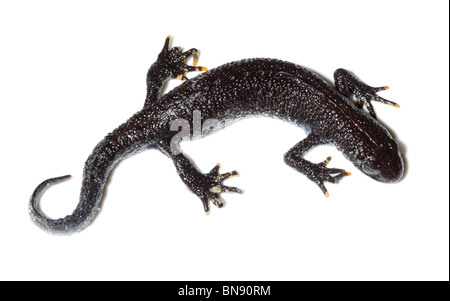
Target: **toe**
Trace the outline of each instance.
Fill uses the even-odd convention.
[[[242,193],[242,190],[236,187],[230,186],[228,186],[222,185],[222,190],[226,192],[241,193]]]
[[[229,172],[219,175],[219,178],[218,179],[220,182],[225,180],[231,177],[239,175],[237,171],[231,171],[233,172]]]

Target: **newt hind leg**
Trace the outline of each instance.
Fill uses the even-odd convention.
[[[304,159],[303,156],[312,148],[325,142],[318,137],[310,134],[308,137],[301,141],[293,147],[285,154],[284,159],[286,164],[305,175],[320,188],[326,197],[330,196],[323,182],[337,183],[344,177],[352,174],[342,169],[332,168],[328,168],[327,165],[331,160],[331,156],[326,158],[325,160],[317,164]]]
[[[163,48],[159,54],[157,60],[150,68],[147,74],[147,94],[144,108],[149,107],[159,99],[163,85],[167,80],[172,79],[188,80],[187,75],[186,77],[187,72],[198,71],[207,71],[206,67],[197,66],[198,58],[198,51],[195,47],[183,52],[180,47],[174,47],[170,48],[169,43],[170,45],[171,36],[169,35],[166,39]],[[193,63],[194,66],[190,66],[186,64],[186,60],[192,56],[194,60]]]
[[[338,91],[348,97],[352,94],[354,94],[356,98],[356,104],[361,110],[365,105],[368,111],[373,118],[377,118],[373,107],[371,103],[372,100],[397,107],[398,109],[399,105],[397,103],[390,101],[379,96],[376,93],[390,88],[388,86],[378,87],[373,87],[369,86],[361,81],[347,70],[341,68],[335,71],[334,76],[335,85]]]
[[[197,169],[197,167],[190,161],[188,157],[181,153],[174,154],[170,149],[169,143],[160,142],[160,146],[162,151],[171,158],[174,163],[178,173],[181,179],[191,191],[199,197],[202,202],[206,214],[208,215],[210,211],[209,206],[209,202],[211,202],[216,206],[220,208],[224,205],[220,194],[224,192],[241,193],[243,192],[237,187],[227,186],[223,184],[225,180],[238,175],[238,171],[233,171],[221,174],[219,172],[220,164],[216,164],[209,173],[204,173]]]

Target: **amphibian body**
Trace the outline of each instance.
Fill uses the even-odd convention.
[[[362,172],[376,180],[384,182],[396,182],[403,176],[404,167],[398,146],[386,128],[376,120],[371,99],[399,107],[394,103],[377,96],[376,92],[387,89],[387,87],[375,88],[366,85],[344,69],[339,69],[334,73],[335,87],[310,70],[292,63],[271,59],[247,59],[226,64],[205,72],[188,81],[186,73],[192,71],[206,71],[205,67],[197,67],[197,50],[193,49],[183,52],[179,47],[169,48],[169,35],[157,60],[150,68],[147,75],[147,94],[144,107],[98,143],[85,163],[79,203],[71,215],[58,219],[49,219],[38,209],[38,201],[42,193],[51,185],[62,181],[71,176],[58,177],[46,180],[37,187],[30,200],[30,213],[33,221],[39,226],[52,233],[69,234],[80,230],[88,225],[98,210],[106,181],[111,170],[119,160],[146,149],[157,149],[172,159],[183,182],[202,201],[205,212],[209,214],[209,201],[219,207],[224,206],[220,197],[221,192],[241,192],[238,188],[223,185],[223,181],[237,173],[236,171],[220,174],[218,164],[208,174],[198,170],[177,146],[182,138],[201,137],[233,121],[247,116],[264,115],[288,121],[303,128],[308,136],[291,148],[284,156],[286,164],[305,175],[328,196],[324,182],[336,183],[349,173],[341,169],[327,167],[330,157],[319,163],[313,163],[304,159],[305,153],[316,146],[326,144],[334,145]],[[161,90],[165,82],[172,78],[178,78],[186,81],[161,97]],[[194,66],[187,66],[186,61],[190,56],[194,56]],[[352,93],[357,97],[356,103],[349,98]],[[368,108],[368,113],[363,110],[363,105]]]

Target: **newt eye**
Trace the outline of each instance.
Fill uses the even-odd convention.
[[[374,176],[379,174],[379,172],[371,166],[367,165],[369,164],[364,164],[363,166],[362,164],[362,169],[364,172],[365,173],[370,176]]]

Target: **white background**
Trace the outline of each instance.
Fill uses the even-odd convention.
[[[360,280],[448,280],[449,274],[449,31],[448,1],[175,1],[0,1],[0,118],[1,144],[0,187],[0,280]],[[201,50],[199,65],[212,68],[233,60],[252,57],[274,57],[304,65],[332,80],[334,70],[340,67],[349,69],[370,85],[392,87],[379,95],[401,104],[400,109],[375,103],[375,110],[400,143],[406,162],[406,175],[400,183],[390,185],[379,183],[363,175],[333,147],[319,147],[307,155],[316,163],[332,155],[330,166],[349,170],[353,174],[336,185],[326,184],[331,196],[326,199],[316,185],[283,163],[283,153],[306,136],[303,130],[277,120],[258,118],[244,120],[201,140],[183,143],[183,149],[205,173],[220,161],[223,171],[238,170],[241,175],[226,182],[245,190],[243,195],[224,194],[226,205],[222,210],[213,206],[210,216],[205,216],[201,203],[181,182],[171,161],[158,151],[148,151],[121,162],[114,171],[108,185],[100,214],[86,230],[68,237],[51,236],[38,228],[29,220],[27,202],[35,187],[47,178],[68,174],[73,176],[69,182],[52,187],[42,198],[41,207],[52,219],[71,214],[77,203],[84,161],[99,140],[143,106],[146,71],[156,58],[168,34],[174,35],[173,46],[195,47]],[[180,83],[172,80],[170,88]]]

